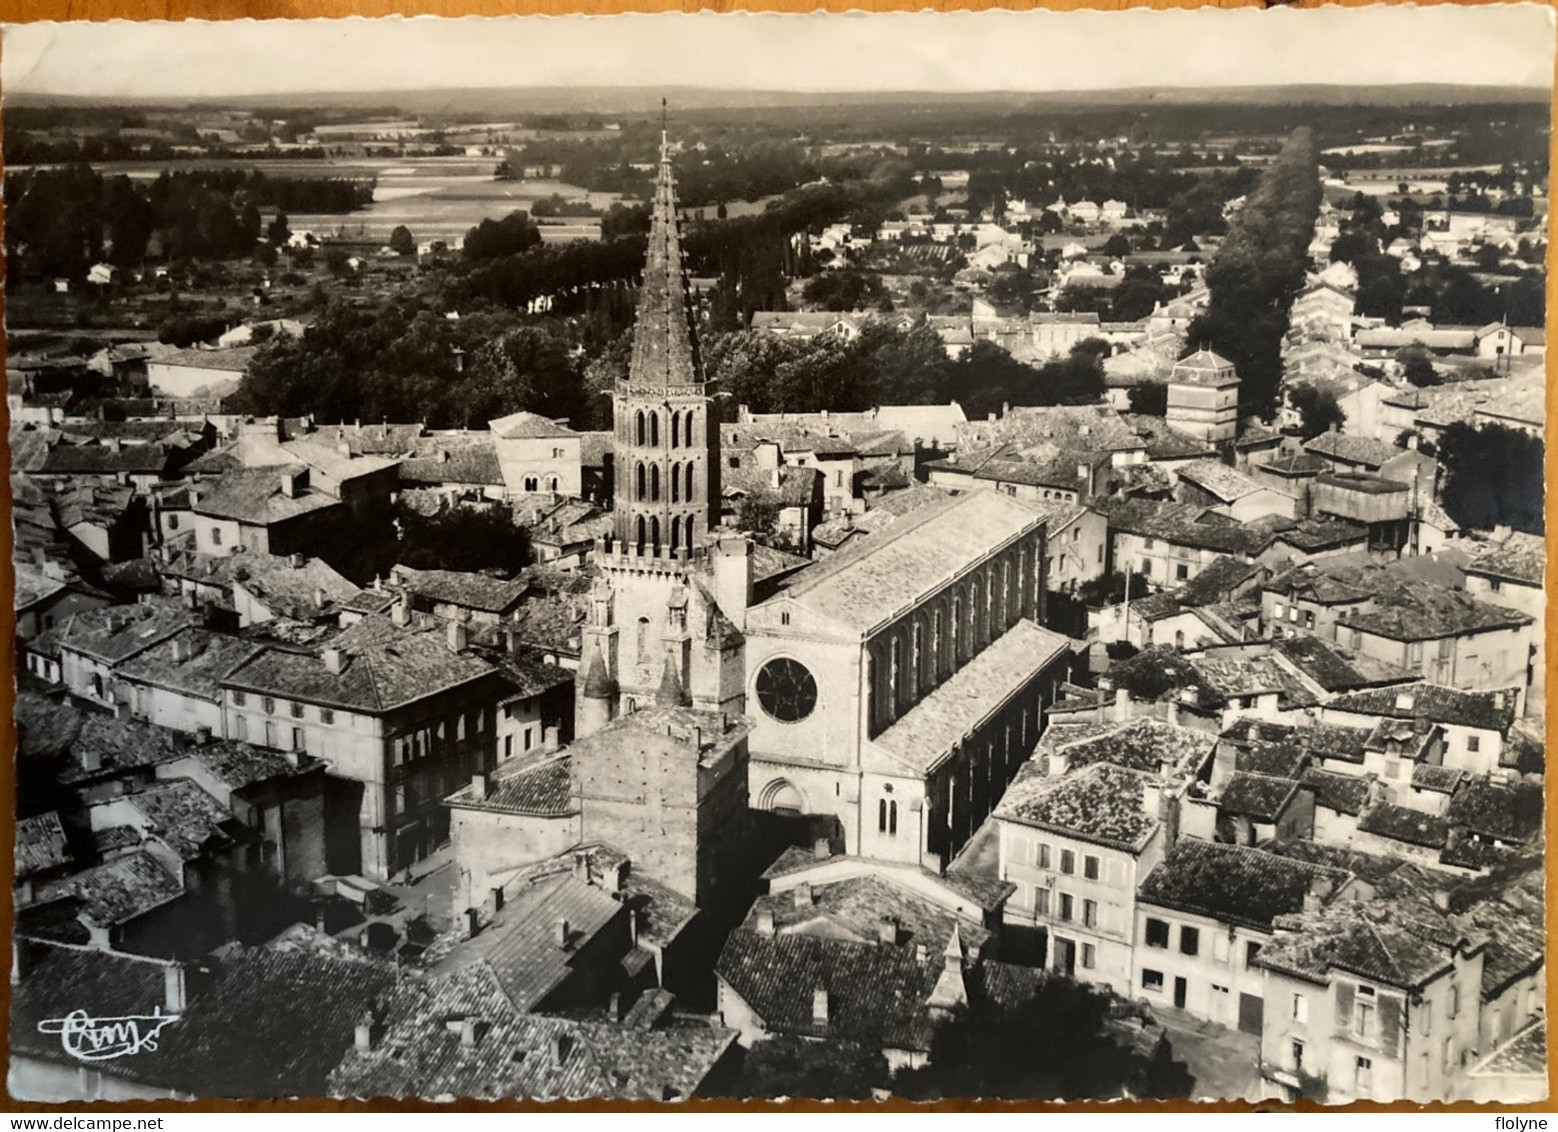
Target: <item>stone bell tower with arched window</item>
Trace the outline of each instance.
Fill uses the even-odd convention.
[[[693,310],[682,269],[680,238],[669,147],[664,136],[651,207],[651,227],[636,316],[628,377],[614,389],[614,536],[599,540],[594,558],[602,576],[581,634],[581,659],[576,734],[582,738],[624,712],[652,704],[740,712],[744,709],[744,639],[739,629],[751,596],[752,543],[740,536],[714,534],[719,522],[719,428],[700,356]]]
[[[692,309],[682,268],[679,229],[669,148],[663,135],[659,169],[651,204],[651,227],[635,321],[629,375],[615,390],[615,544],[639,556],[687,558],[705,546],[708,534],[719,522],[718,426],[700,356]]]

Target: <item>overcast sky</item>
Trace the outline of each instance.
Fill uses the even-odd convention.
[[[1543,4],[1192,11],[906,13],[833,15],[719,14],[314,21],[29,24],[4,26],[0,81],[6,92],[108,96],[205,96],[320,91],[595,85],[682,85],[720,89],[1018,91],[1304,83],[1384,84],[1414,82],[1551,86],[1554,54],[1553,12]]]

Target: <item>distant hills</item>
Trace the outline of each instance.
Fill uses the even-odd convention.
[[[1006,109],[1093,109],[1115,107],[1214,104],[1347,106],[1546,104],[1552,99],[1548,88],[1418,83],[1398,85],[1302,85],[1090,90],[1042,92],[946,92],[928,91],[816,92],[769,90],[722,90],[692,87],[566,87],[462,88],[398,91],[307,92],[226,97],[192,101],[187,98],[109,98],[7,94],[5,104],[15,107],[67,106],[204,107],[335,110],[396,108],[407,114],[511,115],[530,113],[644,114],[659,110],[662,97],[679,111],[895,105],[910,103],[941,108],[990,106]]]

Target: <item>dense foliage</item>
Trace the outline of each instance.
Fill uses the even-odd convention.
[[[1534,534],[1544,533],[1544,447],[1540,438],[1500,425],[1477,425],[1460,422],[1450,425],[1441,436],[1437,454],[1446,476],[1441,500],[1445,511],[1461,526],[1485,531],[1499,525]]]
[[[373,181],[347,178],[278,178],[252,170],[214,170],[166,172],[151,182],[137,182],[125,176],[106,176],[83,164],[54,168],[39,168],[8,174],[5,180],[5,240],[10,282],[56,276],[78,277],[100,259],[125,267],[138,265],[149,256],[167,259],[224,259],[251,255],[262,237],[275,238],[263,226],[260,208],[310,212],[346,212],[372,201]]]
[[[1308,254],[1321,197],[1312,132],[1302,127],[1294,132],[1240,209],[1206,274],[1211,299],[1207,310],[1190,324],[1188,335],[1190,349],[1209,347],[1234,362],[1241,380],[1241,409],[1270,420],[1275,411],[1282,374],[1281,344],[1288,327],[1290,305],[1305,281]]]
[[[1299,415],[1299,432],[1302,439],[1307,441],[1333,428],[1340,429],[1345,422],[1346,416],[1333,392],[1309,382],[1300,382],[1288,387],[1288,402]]]

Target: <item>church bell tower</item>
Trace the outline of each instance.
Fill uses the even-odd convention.
[[[686,560],[705,547],[709,533],[719,522],[719,429],[698,346],[694,312],[683,273],[674,181],[668,142],[662,133],[660,161],[651,204],[651,222],[645,266],[637,308],[628,378],[614,390],[616,473],[614,525],[616,547],[634,556]]]

